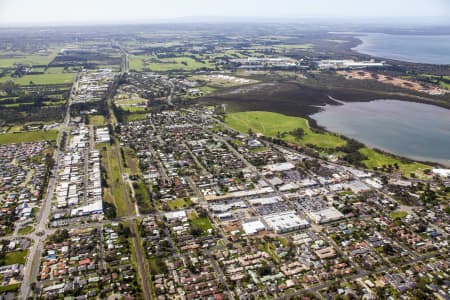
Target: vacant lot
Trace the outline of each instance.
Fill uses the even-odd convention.
[[[121,175],[116,153],[115,146],[111,146],[110,144],[105,144],[101,149],[102,163],[106,172],[107,181],[109,189],[107,194],[109,194],[108,200],[113,202],[117,210],[117,216],[119,217],[128,216],[128,209],[125,198],[124,189],[123,190]]]
[[[10,252],[5,254],[4,257],[0,258],[0,266],[16,264],[23,264],[25,263],[28,252],[27,250],[22,250],[24,251],[20,251]]]
[[[167,202],[168,206],[170,210],[175,210],[190,207],[192,204],[191,200],[188,198],[180,198],[182,199],[171,200]]]
[[[23,142],[32,142],[46,140],[56,140],[58,132],[58,131],[54,130],[50,130],[48,131],[35,131],[15,133],[0,134],[0,144],[20,143]]]
[[[207,235],[209,229],[213,229],[213,227],[210,221],[207,217],[195,217],[190,220],[190,224],[193,230],[197,230],[201,231],[203,235]]]
[[[260,133],[266,136],[276,137],[281,135],[283,140],[302,145],[311,144],[315,146],[327,148],[334,148],[345,145],[346,141],[337,136],[327,133],[323,134],[313,132],[310,127],[306,119],[298,117],[293,117],[271,112],[253,111],[227,114],[226,123],[231,127],[237,130],[245,133],[250,129],[256,133]],[[298,128],[302,128],[305,134],[300,140],[288,133]]]
[[[88,117],[88,121],[90,125],[97,126],[103,126],[107,125],[107,122],[105,117],[101,115],[89,115]]]

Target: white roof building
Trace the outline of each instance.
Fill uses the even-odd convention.
[[[338,220],[344,218],[344,215],[339,211],[333,207],[328,208],[317,211],[311,212],[308,213],[308,217],[313,221],[318,224],[330,222]]]
[[[450,177],[450,169],[433,169],[432,172],[437,175],[444,177]]]
[[[264,168],[266,168],[270,171],[275,172],[280,172],[290,170],[295,168],[295,165],[289,162],[285,162],[283,163],[279,163],[268,165]]]
[[[265,216],[264,215],[263,219],[270,229],[277,233],[282,233],[296,230],[304,228],[309,227],[309,222],[301,218],[293,211],[284,212]]]
[[[255,221],[253,221],[245,223],[242,224],[242,227],[246,234],[248,235],[252,235],[257,233],[266,229],[264,224],[259,220]]]
[[[180,210],[178,211],[168,212],[164,214],[165,218],[170,221],[175,220],[182,220],[188,217],[185,210]]]

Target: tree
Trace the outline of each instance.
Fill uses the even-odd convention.
[[[3,84],[3,89],[7,94],[9,96],[13,96],[17,94],[20,88],[20,85],[16,84],[13,80],[8,80],[7,82]]]
[[[302,139],[305,134],[305,132],[303,128],[297,128],[295,129],[289,133],[294,136],[297,141],[301,139]]]
[[[260,277],[267,276],[265,275],[269,275],[271,274],[271,270],[270,266],[266,265],[261,266],[258,270],[258,273]]]

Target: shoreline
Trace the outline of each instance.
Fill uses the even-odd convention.
[[[312,128],[316,128],[339,136],[347,140],[353,139],[364,145],[366,147],[371,148],[379,152],[392,156],[401,160],[422,163],[432,166],[437,166],[446,168],[450,168],[450,159],[436,158],[417,155],[407,155],[399,153],[396,153],[392,150],[383,147],[379,145],[372,144],[369,142],[361,140],[360,138],[348,136],[342,133],[336,132],[329,129],[319,124],[317,120],[312,117],[313,115],[318,114],[325,111],[326,106],[339,106],[347,104],[357,103],[359,102],[348,102],[336,99],[330,96],[330,99],[336,102],[336,104],[327,104],[323,106],[320,106],[320,111],[308,115],[307,118],[309,123]],[[385,100],[388,101],[411,102],[407,101],[395,99],[376,99],[374,100],[366,101],[362,101],[358,103],[366,103]],[[442,107],[428,103],[419,103],[421,104],[430,105],[445,109],[450,111],[450,109]]]
[[[361,42],[356,45],[348,49],[362,55],[366,55],[374,58],[400,62],[414,64],[421,64],[443,66],[450,66],[450,62],[439,63],[421,58],[414,55],[414,53],[406,54],[389,54],[380,50],[376,50],[377,46],[377,43],[370,43],[368,40],[375,35],[379,35],[403,37],[430,37],[423,35],[396,34],[382,33],[384,32],[363,32],[359,33],[355,32],[353,37]],[[450,35],[446,34],[441,34],[437,35],[434,35],[434,37],[450,37]]]

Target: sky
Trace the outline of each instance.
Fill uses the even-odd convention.
[[[427,17],[450,18],[450,0],[69,0],[0,0],[0,24],[4,25],[27,24],[41,24],[45,25],[59,23],[66,24],[89,23],[138,23],[177,18],[190,17],[235,17],[304,19],[309,18],[350,18],[357,19],[382,17],[387,18],[406,17],[410,18]]]

